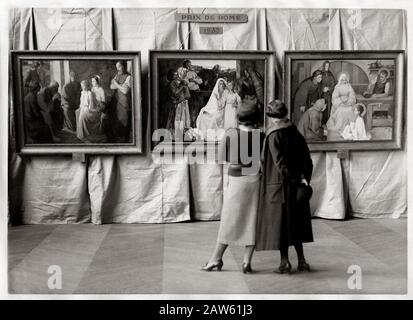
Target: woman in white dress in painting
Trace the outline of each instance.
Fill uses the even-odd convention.
[[[346,125],[341,135],[345,140],[371,140],[371,134],[366,131],[364,120],[363,118],[366,112],[366,108],[362,103],[357,103],[354,107],[353,111],[355,115],[356,119],[355,121],[350,123]]]
[[[354,106],[356,102],[356,96],[354,90],[349,82],[350,80],[348,73],[344,72],[339,74],[338,81],[337,85],[336,85],[332,94],[332,105],[331,114],[329,119],[326,124],[328,130],[337,131],[340,135],[346,126],[351,122],[355,122]]]
[[[77,126],[77,137],[82,141],[86,143],[101,143],[106,141],[106,135],[102,132],[101,119],[102,111],[101,107],[102,99],[104,99],[104,93],[102,88],[91,89],[90,84],[88,80],[83,80],[81,83],[82,90],[81,94],[79,112],[79,116]],[[98,92],[98,99],[95,92]]]
[[[196,126],[198,130],[202,133],[204,139],[209,140],[216,140],[220,138],[220,136],[226,132],[223,130],[224,126],[224,111],[225,105],[226,87],[227,85],[225,79],[219,78],[216,83],[210,97],[208,102],[200,111],[196,121]]]
[[[98,106],[99,111],[102,111],[105,107],[106,100],[105,95],[104,89],[101,86],[101,79],[99,75],[95,75],[91,80],[92,85],[92,89],[91,90],[95,98],[98,105],[97,108]]]
[[[225,105],[224,120],[224,126],[225,130],[232,128],[237,128],[238,126],[237,111],[241,103],[241,99],[237,92],[235,92],[234,87],[234,80],[230,79],[227,83],[227,89],[225,92],[224,101]]]

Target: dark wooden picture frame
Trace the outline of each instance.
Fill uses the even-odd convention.
[[[113,154],[137,154],[142,153],[142,142],[141,69],[141,54],[137,51],[94,52],[90,51],[11,51],[13,92],[13,105],[15,117],[17,152],[21,154]],[[65,85],[73,80],[66,80],[75,74],[82,73],[83,77],[77,81],[76,94],[73,101],[79,101],[79,106],[77,110],[81,110],[80,101],[78,100],[80,80],[88,80],[88,83],[95,82],[90,78],[96,77],[101,86],[103,97],[101,101],[94,99],[94,105],[102,106],[102,109],[90,109],[90,112],[97,110],[95,117],[102,125],[104,117],[99,119],[111,105],[108,114],[114,114],[119,120],[117,106],[113,107],[115,103],[119,104],[120,98],[113,98],[117,89],[106,89],[114,78],[122,80],[116,84],[121,85],[128,80],[128,88],[125,95],[125,109],[122,123],[125,129],[124,139],[120,138],[120,131],[110,128],[112,133],[111,140],[102,128],[101,139],[89,138],[91,135],[83,140],[79,138],[79,111],[76,115],[76,120],[71,121],[77,125],[71,130],[65,127],[64,121],[68,121],[65,114],[63,103],[59,107],[61,96],[59,92],[56,107],[60,114],[58,133],[65,138],[58,137],[49,141],[44,139],[35,140],[28,136],[28,119],[32,119],[28,114],[29,103],[24,101],[28,91],[28,78],[23,71],[23,67],[27,69],[29,64],[36,74],[34,78],[42,74],[36,70],[45,66],[46,71],[41,71],[47,75],[43,84],[33,91],[31,99],[33,106],[38,100],[38,90],[49,86],[50,81],[56,80],[59,84],[59,91],[64,89]],[[124,77],[117,77],[118,60],[125,70]],[[105,124],[112,127],[112,117]],[[37,117],[44,121],[40,116],[41,112],[37,112]],[[40,81],[31,81],[32,86]],[[80,71],[73,71],[72,67]],[[106,84],[103,90],[102,83]],[[40,107],[30,106],[35,109]]]
[[[295,123],[306,138],[311,151],[362,150],[398,150],[403,148],[404,118],[406,103],[406,91],[405,52],[401,50],[383,50],[381,51],[286,51],[284,57],[284,77],[283,86],[284,100],[289,110],[290,119]],[[350,106],[356,121],[352,121],[349,108],[340,108]],[[346,90],[349,85],[353,94],[347,94]],[[340,84],[338,87],[337,76],[340,76]],[[314,103],[321,98],[325,99],[321,102]],[[325,109],[321,109],[324,100]],[[365,135],[359,133],[364,131]],[[314,129],[309,129],[312,125]]]
[[[208,61],[210,70],[215,60],[218,65],[220,61],[237,61],[237,70],[231,69],[233,73],[240,74],[241,65],[251,63],[258,63],[262,62],[262,67],[264,71],[263,84],[264,97],[262,103],[262,126],[265,127],[265,107],[267,103],[274,99],[275,93],[275,53],[272,51],[241,51],[235,50],[213,51],[183,50],[171,50],[163,51],[151,50],[149,54],[150,95],[150,99],[152,122],[152,135],[156,129],[163,129],[160,119],[166,117],[162,114],[162,110],[160,83],[165,76],[166,72],[165,68],[160,67],[160,63],[174,65],[176,70],[179,62],[181,67],[184,60],[190,60],[192,65],[195,65],[197,60],[202,61]],[[211,141],[201,140],[189,141],[185,138],[180,141],[156,141],[153,136],[152,143],[152,147],[158,146],[162,146],[163,150],[176,150],[180,147],[184,148],[189,145],[205,145],[212,146],[217,145],[220,141]],[[203,92],[201,88],[201,94],[205,94],[207,101],[211,93],[207,91]]]

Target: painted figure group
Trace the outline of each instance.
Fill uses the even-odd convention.
[[[346,72],[339,72],[337,80],[329,69],[330,65],[330,61],[325,61],[321,70],[314,71],[311,77],[302,81],[294,95],[293,115],[292,116],[293,121],[297,126],[307,141],[320,141],[332,139],[357,140],[370,140],[371,136],[366,130],[363,117],[366,112],[366,108],[362,103],[357,103],[356,94],[350,82],[350,75]],[[389,82],[390,70],[383,68],[378,71],[377,75],[369,85],[367,89],[362,95],[366,98],[382,98],[390,95],[390,80]]]
[[[70,142],[96,143],[115,142],[121,143],[130,141],[131,123],[131,76],[126,70],[126,65],[123,60],[116,62],[117,74],[110,80],[110,88],[112,92],[105,92],[102,86],[102,78],[98,75],[94,75],[89,79],[85,79],[79,82],[74,71],[69,72],[69,81],[65,84],[59,94],[59,83],[53,79],[48,86],[42,86],[41,78],[31,69],[25,79],[24,115],[27,131],[27,143],[56,143],[67,142],[62,140],[68,135],[73,137]]]
[[[263,79],[253,68],[246,68],[237,79],[235,70],[228,74],[221,72],[219,65],[215,65],[212,69],[202,69],[196,72],[190,60],[184,60],[183,65],[176,70],[170,69],[168,73],[166,86],[169,99],[163,102],[163,111],[167,116],[164,120],[164,127],[174,132],[178,130],[185,131],[192,129],[193,139],[214,140],[222,138],[222,134],[226,129],[238,127],[236,112],[242,101],[247,101],[261,109],[264,98]]]

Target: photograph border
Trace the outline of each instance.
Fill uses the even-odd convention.
[[[12,63],[12,75],[11,79],[13,91],[13,103],[12,107],[15,115],[14,123],[16,127],[16,152],[23,155],[46,154],[72,154],[76,153],[91,154],[139,154],[143,153],[142,144],[143,144],[142,131],[142,97],[141,74],[141,55],[140,51],[44,51],[22,50],[11,50],[10,52]],[[24,119],[23,113],[24,103],[21,64],[23,60],[54,60],[68,60],[72,59],[81,60],[132,60],[133,81],[132,98],[132,130],[133,142],[129,143],[108,143],[80,145],[71,144],[69,145],[59,144],[29,144],[25,143]]]
[[[265,61],[265,83],[264,106],[264,130],[266,125],[265,117],[266,113],[265,107],[267,103],[275,99],[275,81],[276,77],[275,60],[275,51],[269,50],[179,50],[149,50],[149,87],[150,93],[149,93],[151,113],[151,135],[153,135],[154,131],[160,128],[159,121],[159,107],[158,98],[159,94],[158,59],[197,59],[208,60],[206,59],[228,60],[247,59],[245,60],[262,59]],[[189,141],[165,142],[154,142],[152,139],[152,149],[160,148],[165,152],[180,151],[190,145],[195,147],[200,146],[206,146],[206,149],[219,145],[220,141],[197,141],[193,142]]]
[[[290,119],[292,114],[291,101],[292,62],[296,60],[362,60],[395,59],[396,81],[394,94],[395,104],[395,112],[392,140],[348,141],[339,141],[307,142],[311,151],[327,151],[350,150],[364,151],[371,150],[399,150],[403,149],[403,138],[405,134],[405,115],[407,103],[406,86],[407,79],[405,70],[406,66],[406,56],[404,50],[323,50],[317,51],[303,50],[297,51],[284,51],[283,90],[283,98],[289,110]]]

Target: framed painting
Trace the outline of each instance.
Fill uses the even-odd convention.
[[[14,99],[13,103],[16,129],[17,152],[24,154],[64,154],[69,153],[98,154],[115,154],[142,153],[141,92],[140,52],[88,52],[12,51],[12,75]]]
[[[150,69],[151,101],[153,134],[152,139],[154,146],[161,142],[164,147],[168,144],[174,146],[192,144],[217,144],[227,129],[237,127],[237,109],[242,104],[255,109],[258,113],[256,127],[263,127],[265,122],[265,105],[274,98],[274,80],[275,76],[274,61],[274,53],[269,51],[204,51],[179,50],[175,51],[150,51]]]
[[[405,73],[405,56],[404,51],[286,51],[285,55],[284,84],[284,99],[289,108],[290,118],[306,139],[311,151],[356,150],[371,150],[402,149],[404,112],[406,101],[405,86],[406,82]]]

